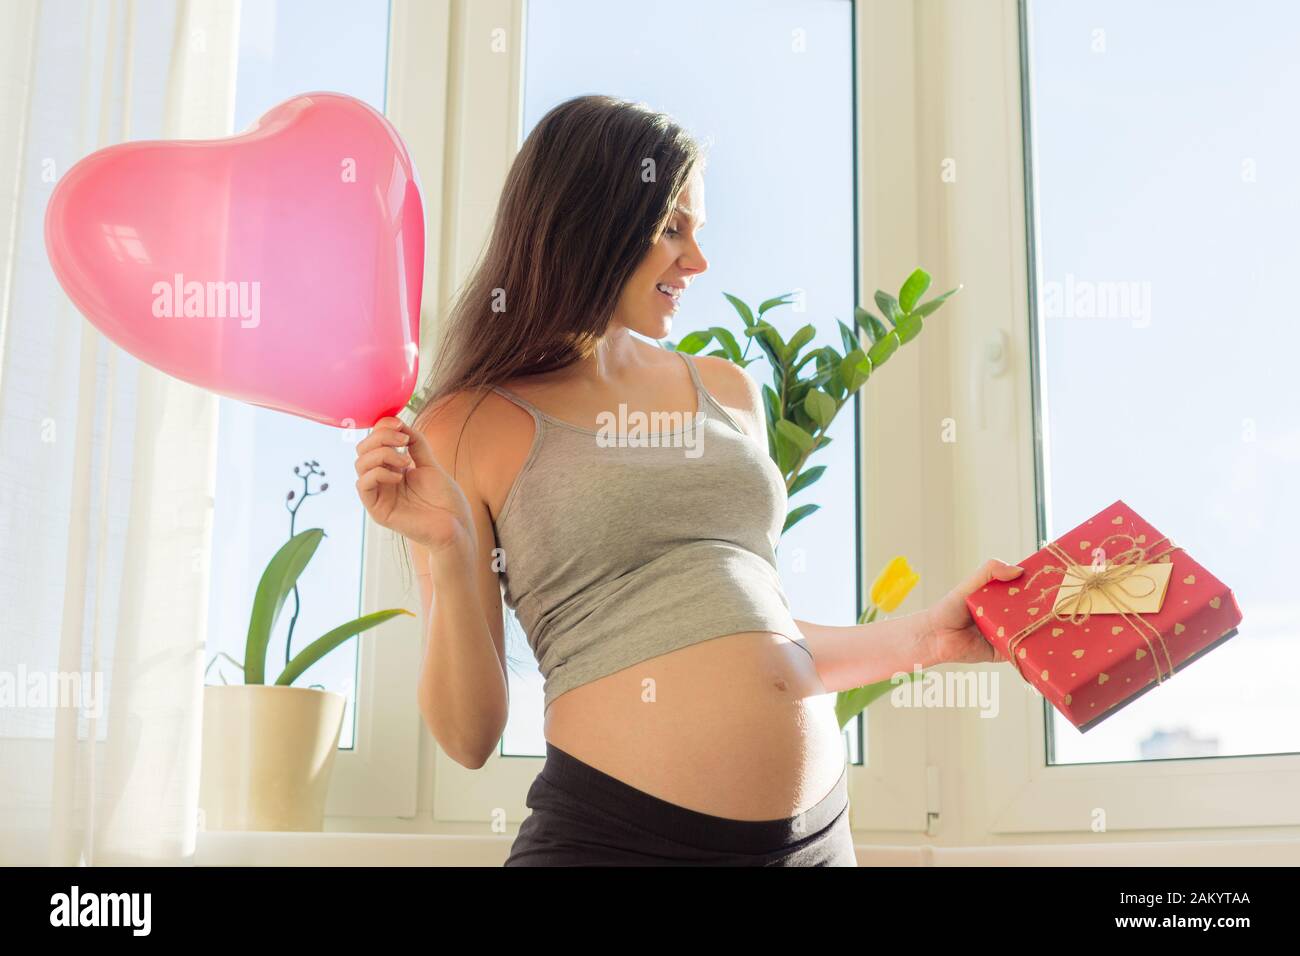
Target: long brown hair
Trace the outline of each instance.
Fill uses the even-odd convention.
[[[482,388],[511,379],[561,369],[589,356],[607,329],[623,286],[669,221],[674,202],[697,163],[704,164],[703,148],[670,117],[643,104],[603,95],[584,95],[562,102],[547,113],[526,138],[506,177],[487,248],[441,324],[433,364],[414,422],[418,428],[438,401],[460,390]]]

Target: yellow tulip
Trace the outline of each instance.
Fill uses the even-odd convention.
[[[880,573],[870,589],[870,602],[886,614],[894,611],[919,580],[919,576],[910,567],[905,557],[900,555],[893,558]]]

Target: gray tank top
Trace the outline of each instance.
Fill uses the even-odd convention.
[[[787,495],[783,478],[765,449],[748,436],[703,387],[693,357],[679,352],[696,389],[697,413],[655,413],[656,420],[638,421],[637,412],[612,413],[598,431],[555,419],[510,390],[494,385],[493,390],[530,413],[536,425],[530,451],[495,521],[505,602],[517,615],[544,678],[544,708],[566,691],[669,651],[721,636],[748,631],[771,632],[801,641],[778,575],[775,553],[786,515]]]

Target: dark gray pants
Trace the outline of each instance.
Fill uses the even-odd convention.
[[[532,811],[521,825],[505,866],[856,866],[850,831],[846,770],[829,794],[812,807],[788,819],[756,821],[738,820],[706,814],[670,803],[612,777],[547,742],[545,764],[528,791],[525,803]]]

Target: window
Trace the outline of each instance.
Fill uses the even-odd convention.
[[[220,651],[242,662],[249,615],[258,581],[270,558],[288,538],[290,517],[285,496],[292,490],[300,506],[295,531],[321,527],[327,533],[299,582],[300,612],[293,631],[292,651],[294,655],[326,631],[361,614],[364,512],[353,488],[355,447],[365,431],[342,430],[223,398],[220,402],[208,650],[205,665]],[[242,131],[274,105],[304,92],[327,90],[350,94],[383,111],[385,104],[389,10],[388,0],[328,0],[277,0],[246,5],[241,9],[235,128]],[[386,638],[381,628],[349,641],[314,665],[296,682],[298,686],[321,685],[348,698],[339,748],[352,749],[356,736],[356,697],[359,642]],[[266,681],[274,681],[286,663],[286,644],[296,599],[289,597],[270,644]],[[304,485],[293,469],[315,460],[326,476],[310,475],[311,500],[301,501]],[[233,669],[219,658],[208,671],[206,682],[217,683]],[[325,482],[330,489],[315,496]]]
[[[644,102],[673,116],[706,145],[707,247],[711,268],[695,281],[669,336],[675,343],[691,331],[719,324],[736,332],[744,326],[721,293],[728,292],[753,305],[782,293],[797,292],[797,305],[775,309],[765,316],[786,338],[803,324],[815,324],[821,343],[843,350],[835,317],[851,323],[855,297],[853,90],[853,6],[848,0],[702,3],[674,0],[654,6],[654,24],[672,27],[648,29],[644,5],[593,0],[532,0],[527,6],[522,137],[557,103],[582,93],[599,92]],[[783,536],[777,555],[781,577],[796,618],[824,623],[853,623],[858,613],[856,418],[846,407],[830,430],[831,443],[813,461],[828,466],[824,478],[792,503],[817,502],[822,508]],[[511,660],[511,717],[502,741],[503,756],[544,755],[542,681],[520,625],[507,610],[507,650]],[[746,369],[761,383],[771,378],[765,358]],[[856,726],[848,742],[857,750]]]
[[[1089,384],[1077,369],[1058,368],[1050,319],[1032,319],[1033,266],[1083,276],[1082,265],[1049,259],[1076,223],[1051,214],[1049,191],[1079,188],[1118,165],[1095,153],[1087,175],[1053,179],[1053,153],[1044,146],[1052,105],[1028,79],[1043,67],[1029,22],[1034,0],[992,0],[978,4],[848,3],[853,64],[857,294],[896,282],[921,263],[945,289],[962,282],[965,288],[911,351],[902,349],[859,406],[862,548],[867,571],[904,552],[923,575],[914,597],[929,604],[991,555],[1016,560],[1089,505],[1123,496],[1175,536],[1234,588],[1251,626],[1266,619],[1229,546],[1191,539],[1206,523],[1143,504],[1145,472],[1131,470],[1118,494],[1066,496],[1056,409],[1068,406],[1064,386]],[[719,169],[732,128],[723,112],[766,101],[767,110],[744,125],[754,164],[800,129],[778,109],[789,100],[763,80],[776,69],[774,42],[753,24],[786,6],[754,3],[720,28],[705,10],[666,7],[664,21],[691,24],[690,36],[726,36],[686,68],[639,23],[619,33],[618,5],[501,1],[466,5],[462,19],[424,23],[421,32],[394,30],[396,60],[416,65],[434,38],[447,34],[456,65],[447,114],[402,126],[404,134],[446,148],[423,151],[423,182],[445,184],[445,214],[453,217],[438,276],[448,294],[463,280],[483,242],[510,159],[546,104],[580,91],[603,90],[646,100],[678,116],[712,146],[708,188],[711,268],[694,290],[756,296],[723,274],[754,259],[783,281],[765,246],[797,249],[821,235],[797,207],[770,218],[784,225],[767,243],[739,236],[737,257],[720,229],[744,216]],[[1010,665],[1000,665],[997,715],[966,707],[906,708],[872,705],[866,766],[850,767],[854,828],[862,835],[927,832],[958,843],[1094,832],[1096,807],[1118,808],[1108,828],[1141,837],[1198,827],[1295,826],[1300,757],[1272,754],[1225,760],[1139,760],[1134,743],[1104,766],[1075,762],[1059,732],[1052,764],[1050,716]],[[537,759],[500,759],[472,772],[434,753],[433,816],[440,824],[478,823],[489,804],[520,820]],[[1285,731],[1285,697],[1257,668],[1241,690],[1219,681],[1197,701],[1203,711],[1236,692],[1279,701],[1275,726]],[[1153,702],[1204,672],[1220,673],[1223,655],[1258,638],[1246,631],[1149,696]],[[853,611],[808,609],[801,576],[781,569],[799,616],[828,620]],[[515,683],[512,718],[539,722],[540,697]],[[712,314],[685,309],[673,334],[730,318],[721,300]],[[816,48],[816,17],[838,3],[789,3]],[[661,59],[615,88],[617,60],[650,53]],[[528,734],[541,737],[537,724],[511,726],[504,754],[530,756]],[[807,319],[819,325],[839,309],[809,297]],[[645,88],[650,82],[681,85],[684,105]],[[1212,516],[1225,487],[1211,481],[1202,512]],[[414,92],[443,90],[440,73],[408,84]],[[1034,193],[1024,182],[1036,170],[1040,219],[1025,215]],[[572,79],[543,95],[544,67]],[[1107,5],[1099,22],[1123,23],[1130,10]],[[1148,56],[1171,56],[1153,32],[1145,41]],[[439,102],[399,88],[398,103]],[[511,655],[532,669],[531,653],[519,640]],[[804,104],[834,90],[831,83],[800,95]],[[1110,128],[1099,121],[1076,139],[1096,138]],[[1128,269],[1107,275],[1088,264],[1094,278],[1134,278]],[[562,22],[553,32],[538,19],[550,9]],[[958,422],[958,440],[941,440],[946,421]],[[1035,440],[1041,398],[1046,444]],[[781,189],[764,191],[762,202],[783,202]],[[727,59],[736,47],[747,51],[741,67]],[[757,86],[731,86],[731,76],[743,74]],[[1222,509],[1253,513],[1239,498]],[[1164,229],[1157,242],[1172,242],[1177,231]],[[1255,358],[1252,375],[1271,380]],[[788,162],[778,181],[793,181]],[[1204,462],[1227,461],[1212,450]],[[1282,502],[1270,514],[1288,517]]]
[[[1293,223],[1300,213],[1300,191],[1289,169],[1300,139],[1293,125],[1276,121],[1300,95],[1296,39],[1300,34],[1300,11],[1286,4],[1202,2],[1179,4],[1102,2],[1067,4],[1033,1],[1028,4],[1032,203],[1036,216],[1038,365],[1043,536],[1052,540],[1115,498],[1122,498],[1232,588],[1245,615],[1237,636],[1084,736],[1048,707],[1050,763],[1074,763],[1300,752],[1300,709],[1293,676],[1300,665],[1300,599],[1290,579],[1287,530],[1300,526],[1292,479],[1300,451],[1294,376],[1268,357],[1296,352],[1300,333],[1277,309],[1295,269]]]

